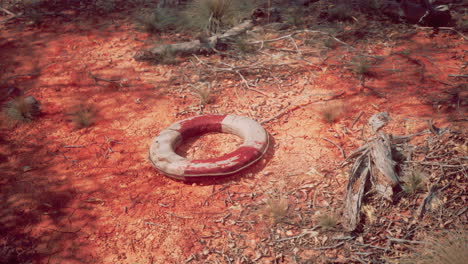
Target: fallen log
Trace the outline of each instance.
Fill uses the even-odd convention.
[[[359,226],[361,218],[361,209],[365,195],[369,188],[373,188],[377,193],[389,201],[393,201],[394,197],[394,191],[400,189],[400,181],[395,169],[395,163],[392,158],[391,146],[392,142],[391,138],[386,133],[378,131],[390,120],[388,113],[379,113],[374,115],[369,119],[369,123],[376,136],[376,137],[353,153],[350,157],[355,157],[359,154],[354,163],[349,176],[345,201],[344,215],[345,219],[343,226],[349,231],[354,231]]]
[[[214,52],[219,49],[218,47],[227,40],[238,35],[242,34],[248,30],[253,28],[255,24],[254,20],[246,20],[238,25],[228,30],[224,33],[215,35],[205,39],[199,39],[191,41],[179,43],[162,45],[158,45],[146,50],[138,52],[134,57],[137,61],[151,60],[160,56],[164,56],[165,53],[170,52],[175,55],[179,55],[184,56],[194,54],[209,54]]]

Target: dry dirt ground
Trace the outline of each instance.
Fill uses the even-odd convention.
[[[299,34],[294,43],[288,38],[270,43],[257,53],[244,55],[242,59],[217,55],[179,58],[176,65],[157,65],[133,60],[135,52],[156,42],[176,42],[187,38],[182,35],[166,34],[152,35],[136,30],[132,21],[124,14],[115,14],[105,17],[82,17],[68,22],[60,18],[49,18],[39,27],[20,20],[0,25],[0,77],[41,101],[43,114],[36,120],[22,124],[10,123],[2,115],[0,155],[0,247],[5,256],[2,263],[367,263],[395,262],[407,252],[407,245],[389,242],[389,237],[411,240],[424,239],[427,230],[466,228],[466,160],[460,160],[458,170],[461,174],[460,182],[445,190],[457,196],[441,195],[441,200],[455,204],[452,209],[437,209],[423,220],[418,220],[415,211],[426,191],[390,203],[377,199],[373,201],[377,223],[370,222],[358,233],[346,233],[340,225],[349,167],[339,167],[344,158],[337,145],[348,155],[371,136],[366,120],[375,113],[387,111],[392,119],[385,131],[397,135],[409,135],[428,129],[428,119],[437,127],[463,131],[466,121],[466,99],[454,92],[466,79],[466,41],[455,32],[442,30],[435,34],[430,30],[410,28],[382,28],[387,38],[349,41],[349,46],[337,44],[331,49],[313,42],[324,38],[321,34]],[[261,121],[271,136],[271,145],[263,160],[231,178],[194,183],[175,181],[156,171],[148,160],[148,148],[153,137],[174,122],[201,113],[222,113],[243,115]],[[179,151],[191,157],[216,156],[233,150],[241,141],[227,135],[209,135],[190,142]],[[68,114],[79,104],[92,105],[96,112],[95,123],[87,128],[77,129]],[[296,29],[283,32],[267,31],[256,33],[264,40],[287,35]],[[215,69],[221,62],[237,66],[249,66],[238,71]],[[328,229],[318,222],[324,215],[339,221]],[[357,67],[364,58],[370,69],[364,73],[362,85]],[[457,142],[461,156],[466,157],[466,140],[463,133]],[[424,145],[429,134],[413,138],[414,145]],[[200,107],[201,94],[210,98],[210,102]],[[454,213],[449,223],[440,215]],[[421,228],[411,228],[426,221]]]

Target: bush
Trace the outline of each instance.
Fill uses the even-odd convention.
[[[150,33],[157,33],[170,31],[175,30],[180,27],[180,22],[181,18],[180,14],[173,9],[167,8],[161,8],[148,15],[138,16],[136,19],[137,23],[143,31]]]
[[[452,231],[445,234],[445,236],[433,238],[426,242],[418,249],[416,249],[414,254],[405,259],[400,263],[423,264],[465,264],[468,259],[468,233],[465,231]]]
[[[233,26],[239,23],[241,20],[250,16],[250,12],[255,8],[255,1],[243,0],[193,0],[187,7],[184,12],[186,22],[183,24],[185,24],[192,28],[213,33],[217,33],[225,29]]]
[[[263,214],[270,222],[271,225],[275,225],[281,222],[283,222],[288,214],[289,205],[287,199],[280,197],[269,197],[266,201],[266,203]]]
[[[320,116],[323,121],[327,123],[332,124],[336,122],[343,113],[343,107],[338,105],[332,104],[327,104],[329,105],[325,105],[320,108]]]
[[[337,229],[339,223],[338,218],[335,214],[331,213],[327,213],[325,214],[321,214],[317,216],[316,217],[316,225],[320,227],[323,231],[332,231]]]
[[[35,99],[34,97],[30,96],[25,97],[23,96],[19,96],[14,99],[8,102],[7,103],[4,109],[4,112],[9,119],[13,121],[25,122],[29,122],[38,117],[41,113],[40,102]]]
[[[74,124],[77,129],[79,129],[89,127],[95,123],[96,113],[96,112],[93,106],[82,104],[80,104],[74,107],[73,107],[69,114],[71,118],[70,117],[71,120]]]
[[[347,21],[352,20],[352,17],[350,12],[350,8],[348,7],[344,4],[341,4],[329,9],[328,14],[328,20],[331,21]]]

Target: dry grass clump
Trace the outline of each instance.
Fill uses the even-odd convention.
[[[425,189],[424,181],[424,177],[422,173],[418,170],[413,170],[407,179],[404,180],[403,185],[402,187],[404,192],[410,195],[415,194]]]
[[[414,254],[405,259],[400,263],[410,264],[463,264],[467,263],[468,257],[468,232],[464,231],[454,231],[448,232],[445,236],[437,238],[431,238],[419,248],[416,249]]]
[[[363,59],[359,59],[351,63],[351,68],[353,72],[360,76],[363,76],[368,75],[371,73],[370,68],[371,70],[371,66],[367,60]]]
[[[347,21],[352,20],[350,9],[347,5],[343,4],[340,4],[328,10],[328,20],[331,21]]]
[[[217,33],[229,27],[231,27],[239,23],[244,18],[249,17],[250,13],[255,8],[255,1],[243,0],[195,0],[188,4],[188,5],[184,12],[186,21],[185,24],[192,28],[213,33]]]
[[[6,103],[4,110],[5,115],[12,121],[23,122],[29,122],[38,117],[41,113],[40,102],[35,99],[34,97],[30,96],[25,97],[23,96],[19,96]]]
[[[341,105],[331,104],[326,104],[321,107],[319,111],[321,120],[329,124],[332,124],[336,122],[343,113],[344,109]]]
[[[136,23],[142,31],[149,33],[157,33],[170,31],[178,29],[180,25],[181,16],[176,10],[169,8],[160,8],[149,14],[141,16],[140,14],[136,14]]]
[[[212,86],[210,82],[200,82],[192,86],[192,90],[194,94],[198,97],[200,101],[200,105],[205,106],[203,105],[209,104],[213,101],[212,92]]]
[[[266,203],[262,213],[265,218],[269,221],[271,225],[275,225],[284,221],[288,214],[289,205],[288,200],[280,196],[278,197],[271,196],[265,200]]]
[[[336,214],[329,212],[331,213],[328,213],[320,214],[315,217],[316,225],[322,229],[320,230],[327,231],[333,231],[337,229],[339,222],[337,215],[334,215]]]
[[[84,104],[79,104],[75,106],[74,106],[69,113],[70,119],[74,124],[77,129],[79,129],[89,127],[95,123],[95,120],[97,113],[93,106]]]

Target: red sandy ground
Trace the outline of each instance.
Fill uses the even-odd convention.
[[[432,119],[437,126],[446,126],[454,114],[444,111],[447,105],[435,106],[427,103],[429,98],[451,88],[444,83],[455,81],[447,74],[461,74],[464,52],[468,47],[458,35],[443,31],[434,37],[424,30],[408,36],[393,37],[384,42],[375,41],[358,47],[366,52],[387,57],[372,68],[373,75],[365,84],[386,96],[382,97],[366,88],[361,88],[356,77],[343,63],[351,60],[354,51],[342,47],[330,52],[331,59],[317,66],[298,63],[276,70],[274,79],[267,74],[249,75],[248,80],[260,79],[256,89],[263,91],[267,96],[245,89],[237,75],[217,75],[213,103],[206,106],[203,113],[230,113],[246,115],[258,120],[270,117],[305,94],[345,93],[338,99],[328,102],[314,102],[330,98],[325,95],[308,97],[283,115],[265,125],[272,138],[272,145],[264,159],[250,169],[229,179],[199,184],[175,181],[158,173],[147,159],[148,148],[152,138],[172,123],[196,113],[176,114],[198,104],[198,100],[187,88],[184,75],[191,78],[197,73],[187,59],[176,65],[153,65],[132,59],[135,52],[157,38],[135,30],[131,21],[117,16],[103,22],[83,19],[72,23],[51,21],[37,28],[18,25],[0,26],[0,62],[3,77],[39,72],[39,76],[16,77],[11,82],[42,102],[43,116],[34,122],[13,126],[4,121],[1,129],[0,170],[2,243],[11,243],[20,248],[36,248],[35,263],[182,263],[192,254],[201,252],[208,247],[228,250],[230,230],[243,234],[244,254],[254,256],[256,246],[269,231],[268,223],[262,219],[260,211],[264,200],[271,192],[284,193],[309,183],[315,186],[300,197],[288,197],[294,210],[294,201],[306,202],[314,193],[317,209],[341,208],[348,176],[336,167],[342,159],[339,149],[322,138],[327,138],[339,145],[348,153],[362,144],[361,129],[371,115],[381,111],[388,111],[393,119],[387,130],[399,135],[417,132],[427,128],[426,119]],[[78,103],[93,104],[98,112],[95,125],[84,129],[76,130],[67,113]],[[218,155],[235,147],[236,141],[228,136],[229,145],[225,146],[225,137],[208,136],[194,143],[208,155]],[[322,120],[320,112],[327,103],[339,105],[343,110],[335,124],[328,124]],[[419,65],[391,52],[406,50],[426,66],[422,81]],[[123,85],[102,81],[96,83],[87,73],[107,79],[119,78]],[[360,111],[365,112],[354,127],[349,128]],[[286,53],[278,62],[287,62],[294,54]],[[228,214],[227,223],[214,221]],[[217,61],[218,56],[213,55],[202,60]],[[269,263],[272,258],[262,258],[258,263]],[[169,36],[162,36],[161,41],[167,41]],[[307,255],[315,252],[298,252]]]

